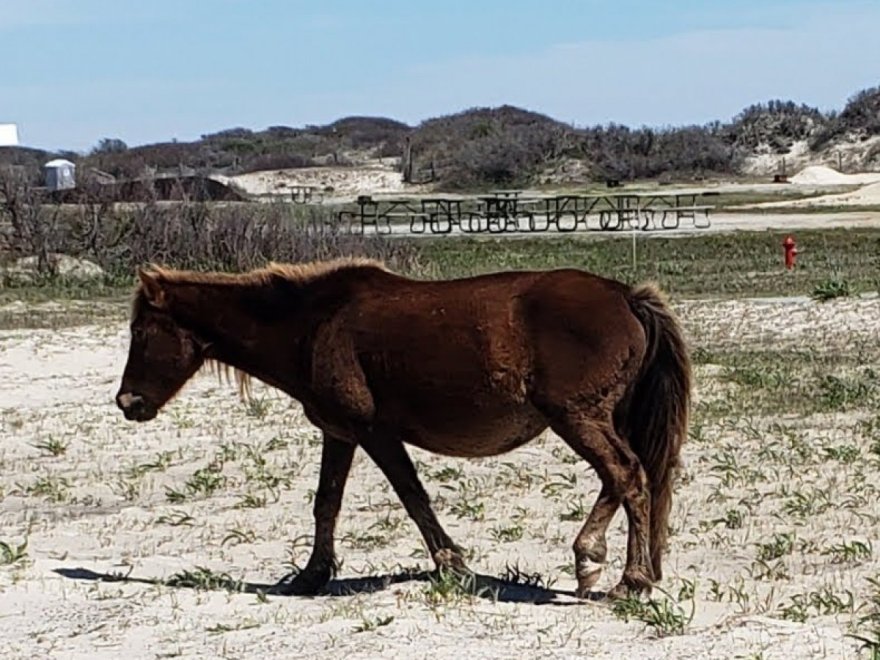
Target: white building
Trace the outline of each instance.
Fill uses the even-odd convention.
[[[46,163],[43,167],[46,187],[50,190],[62,190],[75,188],[75,164],[65,159],[55,159]]]
[[[18,146],[19,142],[18,137],[18,132],[16,124],[8,123],[0,123],[0,147],[5,146]]]

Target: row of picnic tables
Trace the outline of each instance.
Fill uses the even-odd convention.
[[[568,232],[595,229],[606,231],[626,229],[677,229],[682,220],[690,220],[695,228],[706,228],[710,226],[709,214],[713,206],[703,203],[700,197],[712,196],[712,192],[671,191],[546,194],[528,194],[520,190],[496,190],[482,195],[470,196],[439,195],[418,198],[376,199],[368,195],[360,195],[354,204],[338,213],[338,221],[352,232],[362,233],[371,228],[378,233],[391,233],[394,225],[408,225],[411,233],[447,234],[456,229],[466,233],[545,232],[549,231]]]

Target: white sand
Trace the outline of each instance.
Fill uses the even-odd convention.
[[[584,657],[607,658],[855,657],[856,642],[844,636],[862,613],[809,614],[806,623],[784,620],[780,613],[794,597],[828,589],[864,602],[868,577],[878,575],[880,557],[838,564],[821,551],[844,540],[880,538],[874,496],[860,499],[857,483],[880,484],[878,461],[868,459],[867,437],[856,429],[854,415],[817,415],[805,418],[737,416],[704,426],[686,448],[687,476],[680,486],[672,517],[674,529],[663,588],[676,596],[687,580],[696,582],[695,616],[682,635],[660,637],[640,621],[622,622],[602,603],[575,604],[571,595],[546,593],[552,604],[483,599],[431,603],[424,581],[402,582],[369,594],[299,598],[191,590],[131,582],[104,583],[86,579],[87,571],[131,573],[131,578],[162,578],[202,566],[254,583],[270,584],[285,573],[287,560],[304,561],[307,552],[299,536],[312,534],[311,493],[315,487],[320,449],[298,406],[259,387],[266,409],[239,404],[233,388],[201,375],[150,424],[125,423],[112,400],[125,359],[127,335],[122,308],[116,322],[57,330],[0,331],[0,540],[14,545],[28,539],[27,560],[0,568],[0,657],[129,658],[175,657],[442,658]],[[484,574],[501,575],[509,564],[556,580],[553,589],[573,590],[570,546],[583,515],[561,521],[560,516],[579,504],[589,508],[598,491],[597,478],[549,433],[543,439],[499,458],[469,461],[412,452],[443,523],[454,538],[473,551],[472,567]],[[838,300],[824,305],[802,300],[679,303],[679,307],[695,345],[715,349],[743,344],[805,346],[817,351],[878,344],[880,300]],[[416,530],[378,470],[359,451],[346,495],[337,536],[343,579],[397,573],[402,565],[429,568]],[[214,493],[175,504],[166,499],[220,454],[225,445],[224,486]],[[784,532],[796,534],[797,550],[780,558],[777,578],[761,577],[757,546]],[[785,514],[792,490],[815,494],[820,487],[833,501],[829,511],[802,519]],[[620,576],[625,538],[621,513],[608,536],[611,562],[599,586],[604,589]],[[710,364],[697,368],[697,401],[714,401],[732,386],[718,381],[719,369]],[[795,470],[777,423],[798,437],[816,458]],[[820,458],[822,446],[855,445],[863,454],[854,464]],[[728,453],[739,463],[730,486],[720,487],[716,464]],[[734,508],[744,514],[743,526],[731,530],[716,522]],[[274,496],[252,476],[259,471],[283,479]],[[33,446],[53,439],[67,444],[66,451],[55,458]],[[264,508],[236,508],[245,494],[268,498]],[[131,475],[132,467],[153,463],[167,451],[168,465]],[[539,595],[540,590],[518,590],[506,596]]]
[[[860,206],[875,206],[880,205],[880,175],[876,182],[867,184],[853,191],[823,195],[804,199],[779,202],[770,202],[754,205],[758,208],[802,208],[832,206],[848,206],[856,209]]]
[[[291,169],[262,171],[238,175],[229,179],[233,183],[241,187],[249,194],[259,196],[289,196],[291,186],[315,186],[327,201],[349,199],[361,194],[395,194],[420,191],[422,187],[405,184],[400,173],[389,165],[374,164],[370,166],[297,168]]]
[[[813,185],[850,185],[880,182],[880,172],[869,172],[848,174],[839,172],[833,168],[823,165],[812,165],[805,168],[789,179],[791,183]]]

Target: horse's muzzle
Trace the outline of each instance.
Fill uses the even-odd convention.
[[[116,400],[118,406],[122,411],[127,420],[140,422],[152,420],[156,415],[156,411],[152,406],[148,405],[145,399],[141,396],[133,393],[125,392],[117,395]]]

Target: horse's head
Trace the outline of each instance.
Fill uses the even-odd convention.
[[[153,419],[159,411],[201,367],[204,361],[204,344],[192,331],[180,326],[171,313],[171,298],[167,286],[160,274],[141,270],[138,274],[141,284],[134,305],[129,353],[116,401],[127,419],[141,422]]]

